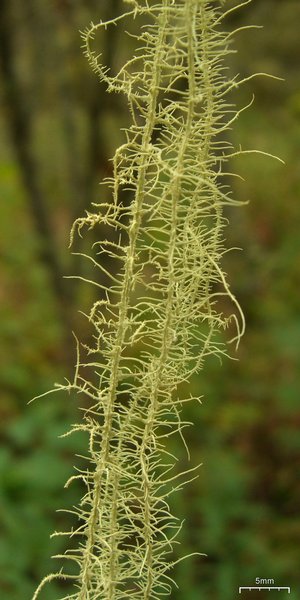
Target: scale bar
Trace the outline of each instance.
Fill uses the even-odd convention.
[[[266,590],[270,591],[271,590],[275,590],[280,591],[287,590],[290,595],[290,587],[266,586],[252,586],[250,587],[239,587],[239,594],[243,591],[241,590],[246,590],[250,591],[253,590],[257,590],[261,591],[262,590]]]

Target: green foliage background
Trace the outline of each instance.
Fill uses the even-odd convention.
[[[90,305],[92,291],[70,281],[59,290],[54,277],[87,269],[66,251],[71,222],[100,195],[99,181],[111,171],[110,157],[116,145],[123,141],[119,129],[127,123],[128,115],[121,98],[107,97],[81,55],[79,32],[89,21],[119,10],[119,1],[47,0],[5,2],[1,18],[9,33],[10,51],[13,73],[2,72],[0,165],[1,205],[0,235],[1,261],[0,437],[0,502],[1,524],[0,553],[0,594],[2,600],[29,599],[40,578],[51,570],[49,556],[63,549],[61,538],[48,539],[52,531],[65,527],[67,516],[55,509],[75,505],[81,490],[62,488],[75,463],[74,453],[84,454],[84,439],[58,438],[77,417],[77,398],[54,395],[27,406],[28,399],[52,387],[54,382],[71,375],[76,356],[71,329],[88,341],[85,322],[76,311]],[[228,211],[227,245],[244,248],[226,255],[224,259],[232,289],[245,311],[247,330],[237,355],[238,361],[208,362],[201,375],[193,380],[191,393],[203,395],[202,407],[189,407],[186,417],[195,423],[187,433],[193,464],[203,463],[198,478],[173,500],[175,513],[185,519],[180,553],[199,551],[207,554],[207,558],[191,559],[178,565],[176,578],[180,589],[171,596],[176,600],[232,600],[239,585],[250,585],[258,577],[273,578],[280,584],[299,588],[300,497],[299,464],[300,315],[299,310],[300,256],[299,219],[300,76],[298,67],[300,6],[296,0],[255,0],[228,24],[230,28],[251,23],[264,25],[264,30],[248,30],[235,35],[236,54],[229,68],[246,76],[258,70],[285,77],[285,83],[257,78],[238,92],[237,101],[240,106],[255,94],[255,105],[242,115],[231,136],[236,144],[280,155],[286,162],[286,166],[257,155],[235,159],[231,170],[243,175],[245,182],[235,179],[235,197],[251,201],[246,207]],[[33,168],[31,174],[39,193],[38,201],[43,204],[56,259],[53,263],[44,253],[47,242],[38,223],[30,197],[32,191],[24,175],[19,144],[27,147]],[[100,40],[108,63],[117,66],[120,54],[130,51],[116,35]],[[25,136],[19,128],[14,138],[17,112],[24,110],[31,124]],[[44,600],[55,600],[62,591],[56,583],[43,591]],[[13,106],[9,93],[15,85],[20,106]],[[175,450],[181,462],[187,461],[181,448]]]

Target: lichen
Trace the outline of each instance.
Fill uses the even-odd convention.
[[[111,197],[94,206],[94,210],[74,223],[71,236],[102,223],[106,229],[106,239],[97,241],[97,257],[87,256],[110,280],[109,285],[101,283],[101,278],[94,281],[100,295],[87,317],[94,328],[95,345],[86,354],[77,342],[77,365],[73,381],[55,388],[75,392],[91,400],[80,423],[74,425],[70,431],[84,430],[89,436],[88,466],[68,481],[80,478],[86,486],[86,493],[76,510],[80,526],[68,534],[79,537],[79,545],[63,555],[78,565],[78,575],[55,573],[45,578],[34,595],[35,600],[44,584],[56,577],[71,578],[75,592],[64,597],[80,600],[157,599],[170,593],[173,585],[169,572],[174,565],[172,550],[181,525],[170,510],[168,497],[195,475],[196,466],[181,474],[174,467],[176,460],[168,449],[168,437],[176,433],[183,437],[184,422],[182,414],[185,401],[198,400],[178,393],[179,387],[202,369],[205,358],[210,355],[223,356],[227,351],[218,334],[232,322],[237,329],[233,341],[238,342],[244,330],[244,318],[238,302],[230,290],[222,266],[222,256],[225,251],[223,206],[237,205],[228,187],[228,174],[223,166],[235,152],[228,140],[227,132],[239,114],[232,102],[232,90],[240,84],[237,78],[228,76],[226,60],[231,51],[231,35],[221,29],[227,14],[222,6],[224,2],[200,0],[127,0],[129,10],[113,21],[93,24],[83,33],[84,51],[93,69],[106,84],[109,92],[123,92],[128,101],[133,124],[125,131],[126,139],[113,155],[114,177],[106,181]],[[100,29],[117,25],[122,28],[122,19],[148,20],[137,36],[139,46],[134,56],[113,76],[100,62],[93,49],[93,39]],[[232,315],[223,315],[221,299],[227,295],[233,307]],[[124,189],[133,195],[130,206],[121,202]],[[105,256],[116,265],[110,271],[105,266]]]

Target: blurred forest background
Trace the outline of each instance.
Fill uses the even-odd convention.
[[[40,578],[60,565],[49,556],[65,550],[65,538],[49,538],[50,532],[67,527],[73,517],[55,510],[76,504],[82,490],[72,486],[64,491],[63,485],[80,459],[73,454],[85,454],[85,439],[59,438],[78,417],[78,398],[54,394],[26,406],[31,398],[53,387],[53,382],[72,376],[76,353],[72,330],[85,342],[91,334],[78,311],[88,309],[93,299],[93,290],[66,275],[81,273],[88,277],[90,267],[67,250],[70,224],[102,194],[99,182],[111,173],[110,157],[124,138],[120,128],[131,122],[124,97],[106,94],[82,55],[79,32],[91,21],[112,17],[122,10],[122,0],[2,0],[0,17],[1,99],[0,183],[1,189],[0,246],[1,254],[0,449],[0,594],[1,600],[29,600]],[[191,405],[185,416],[196,424],[187,432],[193,463],[203,463],[197,479],[174,500],[176,514],[185,519],[180,554],[198,551],[208,556],[181,562],[175,573],[180,590],[173,593],[173,600],[230,600],[236,596],[238,586],[253,584],[256,577],[275,578],[280,585],[300,586],[300,479],[299,391],[300,387],[300,316],[299,307],[300,265],[299,206],[300,186],[300,35],[300,4],[298,0],[255,0],[228,20],[228,29],[254,23],[265,27],[237,33],[230,69],[244,77],[254,72],[268,72],[285,79],[285,83],[257,77],[235,95],[239,107],[255,97],[254,107],[242,114],[231,135],[232,143],[277,154],[285,160],[286,166],[259,154],[236,158],[229,169],[242,175],[245,181],[234,179],[234,195],[241,200],[251,200],[245,207],[228,210],[227,246],[243,247],[243,251],[227,253],[225,266],[231,285],[245,312],[247,328],[235,360],[225,360],[222,367],[213,359],[192,383],[192,393],[204,395],[202,407]],[[130,48],[120,29],[112,28],[100,40],[104,63],[116,69]],[[67,585],[54,583],[43,590],[42,598],[55,600],[67,592]],[[83,251],[89,241],[76,239],[73,251]],[[176,451],[184,462],[186,458],[181,448]]]

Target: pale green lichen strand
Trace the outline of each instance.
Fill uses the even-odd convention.
[[[170,511],[168,497],[193,475],[195,467],[180,474],[168,449],[168,437],[177,432],[183,437],[184,424],[180,416],[185,399],[179,397],[178,387],[202,368],[205,357],[211,354],[222,356],[226,351],[217,337],[218,332],[227,327],[231,317],[225,317],[218,304],[219,298],[227,294],[236,308],[237,302],[229,290],[220,263],[223,251],[223,205],[237,204],[223,185],[221,167],[232,151],[231,145],[220,136],[229,128],[237,113],[226,97],[237,81],[225,78],[224,59],[229,53],[228,35],[218,29],[224,17],[216,0],[162,0],[155,3],[139,0],[126,1],[133,9],[115,20],[120,27],[125,19],[149,18],[149,26],[138,35],[139,49],[114,77],[99,63],[91,45],[96,32],[112,23],[93,24],[83,35],[85,52],[95,72],[107,83],[109,91],[122,92],[127,96],[133,123],[126,131],[126,142],[116,150],[114,158],[114,179],[106,181],[113,199],[101,203],[74,224],[72,236],[86,226],[93,227],[100,223],[106,226],[107,239],[99,241],[99,259],[89,257],[112,280],[109,287],[95,281],[103,295],[92,307],[89,318],[95,329],[95,345],[83,359],[79,353],[74,381],[58,389],[73,390],[88,397],[92,404],[85,412],[83,422],[73,426],[72,431],[84,430],[89,434],[89,467],[78,474],[88,489],[77,510],[80,527],[70,535],[81,537],[81,543],[63,556],[78,564],[78,575],[70,576],[59,573],[46,577],[34,595],[35,600],[45,583],[55,577],[69,577],[74,583],[74,592],[64,598],[81,600],[158,599],[172,591],[172,580],[168,573],[174,563],[172,551],[180,525]],[[106,253],[117,262],[116,275],[105,270],[102,258]],[[133,200],[129,207],[121,204],[121,189],[131,189]],[[238,340],[243,330],[243,318],[238,306],[239,321],[234,314]],[[110,232],[120,231],[128,243],[115,242]],[[88,377],[91,368],[97,376]]]

